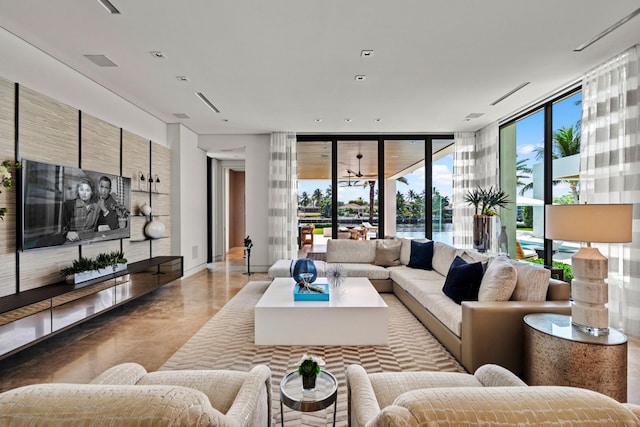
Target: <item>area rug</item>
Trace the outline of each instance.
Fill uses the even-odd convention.
[[[405,307],[393,294],[381,294],[389,308],[389,346],[254,346],[254,307],[271,282],[262,281],[249,283],[235,296],[170,358],[160,369],[165,370],[192,369],[227,369],[247,371],[257,364],[265,364],[272,370],[273,420],[275,425],[280,425],[281,419],[279,385],[285,374],[295,369],[295,365],[302,354],[307,353],[322,357],[326,362],[325,369],[335,375],[339,383],[336,425],[348,426],[345,369],[351,364],[361,364],[368,372],[433,371],[466,372],[456,360]],[[284,420],[286,425],[331,425],[333,418],[333,405],[325,410],[308,413],[301,413],[284,407]],[[314,325],[309,325],[311,334]]]

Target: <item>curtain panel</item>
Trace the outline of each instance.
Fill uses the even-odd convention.
[[[596,245],[609,260],[609,309],[610,325],[634,336],[640,336],[640,138],[639,134],[640,112],[638,81],[639,77],[638,64],[640,45],[636,45],[586,73],[582,83],[583,92],[580,164],[580,203],[630,203],[634,204],[633,225],[633,241],[629,244]]]
[[[297,180],[296,157],[296,134],[289,132],[271,133],[269,166],[268,213],[268,247],[270,264],[281,259],[291,259],[297,257],[297,238],[298,234],[297,219]]]
[[[471,132],[458,132],[454,134],[453,191],[453,242],[455,246],[463,248],[471,248],[473,244],[472,236],[473,232],[473,221],[474,207],[468,206],[464,199],[465,195],[471,190],[478,187],[488,188],[492,187],[499,188],[499,124],[495,122],[475,133]]]

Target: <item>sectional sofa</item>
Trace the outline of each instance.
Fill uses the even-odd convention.
[[[459,249],[441,242],[405,239],[391,240],[338,240],[327,241],[326,261],[315,261],[319,277],[325,276],[328,270],[339,264],[348,277],[368,277],[378,292],[393,292],[470,373],[482,365],[492,363],[505,367],[517,375],[522,376],[524,314],[544,312],[570,314],[570,287],[568,283],[550,278],[550,270],[535,264],[482,254],[466,249]],[[470,265],[480,263],[483,273],[476,300],[455,301],[443,292],[443,287],[458,269],[457,265],[449,276],[452,263],[461,263],[460,259]],[[271,278],[289,276],[292,260],[280,260],[272,265],[268,273]],[[431,260],[419,259],[419,247],[432,245]],[[416,260],[425,262],[416,269]]]

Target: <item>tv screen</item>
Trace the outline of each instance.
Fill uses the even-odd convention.
[[[76,245],[130,237],[130,219],[131,179],[120,176],[66,166],[62,166],[22,159],[23,207],[22,250],[62,245]]]

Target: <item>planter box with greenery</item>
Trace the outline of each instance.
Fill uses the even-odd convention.
[[[77,284],[99,277],[121,271],[126,270],[127,266],[127,261],[122,251],[114,251],[116,252],[98,254],[94,259],[85,257],[74,260],[72,265],[60,270],[60,274],[66,278],[67,282]]]

